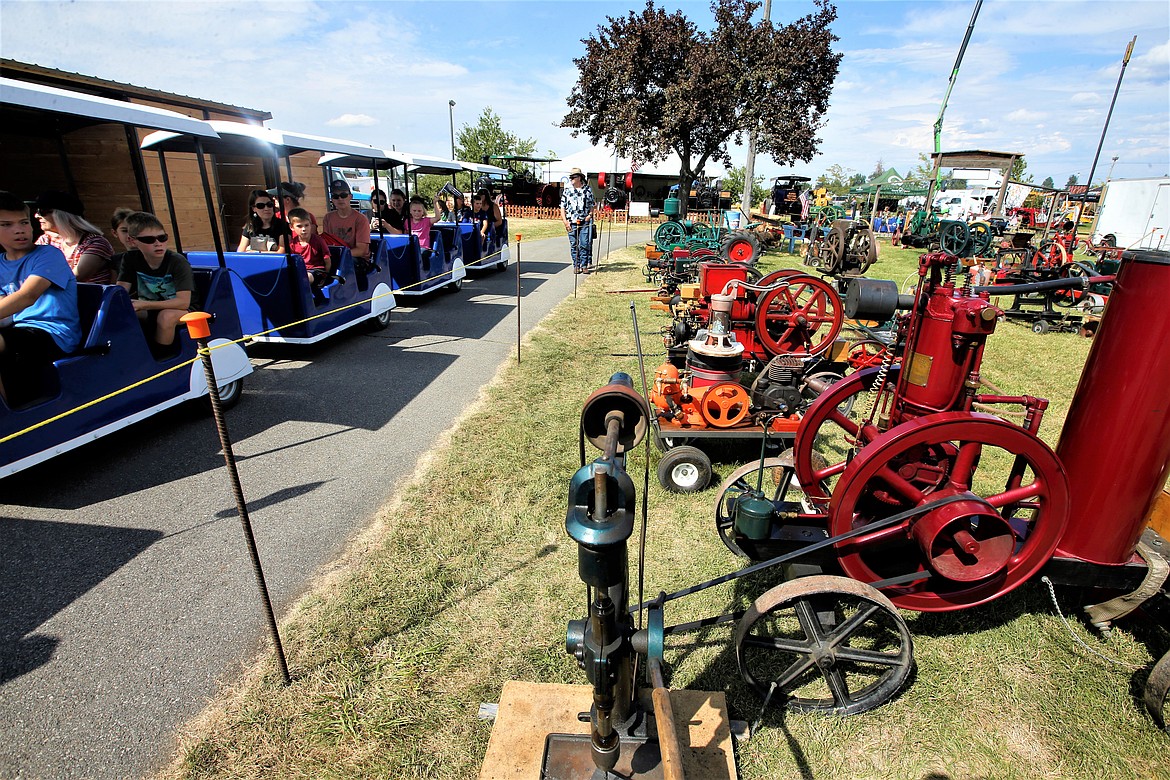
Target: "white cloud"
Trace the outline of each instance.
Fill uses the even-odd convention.
[[[379,124],[379,120],[366,114],[357,114],[347,113],[326,121],[326,125],[340,127],[367,127]]]
[[[1033,111],[1025,108],[1021,108],[1007,114],[1003,118],[1010,122],[1020,122],[1037,123],[1046,118],[1047,114],[1037,111]]]
[[[1084,104],[1088,103],[1095,104],[1099,104],[1101,100],[1101,96],[1094,92],[1078,92],[1069,97],[1069,102],[1075,104]]]

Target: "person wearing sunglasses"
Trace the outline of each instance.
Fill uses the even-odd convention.
[[[51,245],[61,250],[78,281],[107,285],[115,283],[116,269],[112,261],[114,254],[112,245],[101,233],[100,229],[85,219],[83,207],[80,201],[69,193],[50,191],[40,195],[36,201],[35,214],[43,234],[35,241],[39,245]]]
[[[371,230],[398,235],[406,233],[403,206],[405,202],[405,195],[401,190],[397,189],[392,190],[388,198],[381,189],[375,189],[371,194]]]
[[[291,231],[287,222],[276,215],[277,204],[276,199],[265,190],[258,189],[251,192],[249,199],[250,218],[243,228],[240,242],[237,251],[242,252],[252,251],[285,253]]]
[[[129,292],[134,310],[142,322],[154,357],[159,360],[175,356],[176,330],[182,316],[194,306],[195,285],[191,267],[184,256],[167,248],[169,238],[157,216],[144,212],[133,212],[126,219],[129,234],[137,248],[125,254],[117,283]]]
[[[339,179],[333,181],[330,186],[331,205],[334,208],[323,217],[321,226],[324,233],[335,238],[350,249],[355,260],[364,261],[369,256],[370,236],[370,223],[367,217],[352,207],[352,194],[347,181]]]

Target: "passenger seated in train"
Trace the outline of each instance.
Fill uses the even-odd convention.
[[[299,254],[303,260],[307,271],[308,280],[314,291],[318,290],[328,282],[331,265],[331,257],[328,247],[322,238],[314,233],[310,213],[303,208],[296,208],[288,212],[292,230],[291,252]]]
[[[27,206],[18,196],[0,190],[0,397],[12,408],[24,405],[38,397],[42,369],[77,348],[81,339],[76,280],[61,250],[49,245],[34,245],[32,223]]]
[[[468,223],[473,220],[473,211],[466,205],[463,194],[457,191],[452,192],[447,185],[434,196],[434,205],[436,221]],[[449,206],[446,195],[451,194],[452,202]]]
[[[370,236],[370,222],[366,217],[352,207],[350,186],[343,180],[334,180],[330,186],[331,200],[334,210],[327,213],[322,220],[322,230],[335,238],[350,249],[355,260],[359,262],[365,261],[369,256]]]
[[[283,181],[275,188],[268,190],[269,194],[279,199],[281,207],[279,215],[287,221],[292,210],[296,208],[302,208],[302,202],[306,189],[304,183]],[[309,211],[310,220],[316,235],[318,225],[315,216]]]
[[[100,229],[83,218],[84,210],[80,201],[71,194],[57,191],[41,193],[35,204],[35,214],[43,234],[35,242],[39,245],[51,245],[61,250],[78,281],[99,284],[114,284],[116,273],[112,260],[114,254],[112,245],[101,233]]]
[[[417,238],[419,243],[423,268],[429,270],[433,253],[431,238],[431,231],[434,223],[427,215],[426,202],[421,196],[413,196],[410,201],[409,210],[409,215],[407,224],[411,233]]]
[[[480,236],[481,247],[486,248],[488,235],[490,228],[498,231],[502,228],[503,222],[502,214],[498,206],[491,200],[489,191],[485,188],[477,191],[472,199],[473,219],[476,223]]]
[[[126,218],[130,236],[137,248],[125,254],[117,283],[129,292],[134,309],[142,323],[155,358],[167,357],[174,354],[176,330],[182,316],[193,307],[195,289],[193,273],[190,265],[184,256],[167,248],[168,237],[160,221],[152,213],[134,212]]]
[[[266,190],[258,189],[251,192],[249,199],[249,208],[250,216],[242,231],[242,235],[237,251],[242,252],[252,251],[285,253],[291,232],[287,222],[276,215],[276,200]]]
[[[393,189],[388,199],[378,204],[373,206],[375,218],[371,220],[371,229],[386,233],[397,235],[405,234],[407,232],[405,224],[408,213],[404,207],[405,203],[405,193],[399,189]],[[381,193],[381,190],[375,190],[374,193]],[[374,202],[372,193],[371,201]]]
[[[126,217],[133,213],[135,209],[123,208],[115,209],[110,220],[111,229],[123,250],[115,253],[111,260],[112,267],[115,273],[115,282],[120,271],[122,260],[126,252],[134,248],[129,236],[128,228],[126,224]]]

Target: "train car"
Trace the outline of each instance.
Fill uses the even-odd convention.
[[[0,401],[0,477],[8,476],[152,416],[168,408],[209,394],[202,363],[196,360],[196,346],[180,327],[175,354],[154,358],[127,291],[116,285],[78,284],[82,339],[78,349],[53,363],[40,378],[39,395],[29,403],[13,408]],[[0,104],[4,106],[6,133],[30,138],[62,140],[72,132],[106,123],[125,126],[130,134],[137,128],[161,129],[211,141],[218,135],[209,124],[170,111],[0,78]],[[244,379],[253,369],[239,341],[242,334],[232,287],[223,268],[195,268],[196,296],[201,309],[212,314],[212,360],[224,406],[234,405],[241,397]]]
[[[332,281],[319,291],[311,289],[301,257],[292,253],[224,252],[217,233],[215,252],[191,252],[190,260],[228,268],[239,307],[239,318],[244,331],[257,341],[300,344],[315,343],[362,323],[378,329],[389,325],[391,310],[396,307],[393,276],[388,262],[380,262],[371,245],[371,262],[357,266],[347,249],[335,254]],[[274,160],[279,171],[281,161],[292,180],[291,155],[305,151],[337,153],[363,159],[368,166],[385,160],[382,152],[373,147],[341,140],[293,133],[255,125],[213,120],[208,123],[217,133],[214,139],[202,139],[190,133],[158,131],[143,139],[141,149],[157,152],[165,176],[165,153],[206,152]],[[275,181],[265,183],[266,188],[276,186]],[[205,192],[211,190],[204,180]]]

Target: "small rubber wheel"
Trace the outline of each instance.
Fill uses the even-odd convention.
[[[446,292],[453,293],[459,292],[463,286],[463,277],[452,281],[442,287]]]
[[[243,394],[243,379],[238,379],[219,386],[220,406],[221,410],[227,410],[237,405],[241,399]],[[202,401],[209,412],[212,408],[210,394],[202,396]]]
[[[1157,724],[1168,733],[1170,733],[1170,714],[1167,710],[1167,705],[1170,700],[1170,651],[1154,665],[1146,682],[1143,698],[1147,708]]]
[[[658,466],[657,472],[660,483],[667,491],[678,493],[693,493],[703,490],[710,482],[712,475],[712,466],[709,458],[704,452],[693,446],[681,446],[670,450],[662,456]]]
[[[1051,329],[1051,325],[1047,320],[1039,319],[1032,326],[1032,331],[1037,334],[1047,334]]]
[[[390,325],[391,319],[391,314],[392,310],[388,309],[372,317],[367,320],[368,326],[371,331],[380,331],[385,329]]]

